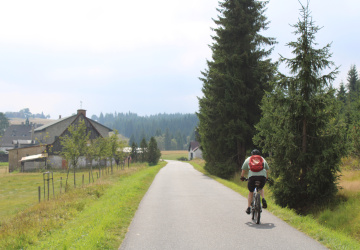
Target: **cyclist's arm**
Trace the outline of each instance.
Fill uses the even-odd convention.
[[[242,177],[246,176],[245,175],[245,172],[247,171],[243,170],[242,169],[241,176]]]

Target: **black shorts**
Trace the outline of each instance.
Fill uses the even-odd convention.
[[[250,192],[254,192],[255,188],[255,181],[260,181],[260,185],[259,188],[263,188],[265,185],[266,181],[266,177],[262,176],[251,176],[248,181],[248,189]]]

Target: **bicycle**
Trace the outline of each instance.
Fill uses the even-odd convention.
[[[262,209],[260,195],[261,188],[259,188],[261,182],[259,181],[255,181],[255,189],[253,193],[253,198],[251,204],[251,208],[252,220],[255,221],[256,224],[260,224],[260,220]],[[245,180],[248,181],[247,177]]]

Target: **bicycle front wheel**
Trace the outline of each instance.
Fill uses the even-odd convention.
[[[260,197],[260,193],[257,193],[255,199],[255,216],[256,224],[259,224],[260,223],[261,209]]]

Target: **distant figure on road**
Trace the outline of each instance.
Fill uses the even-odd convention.
[[[255,148],[251,153],[252,156],[248,157],[243,164],[242,169],[241,176],[241,180],[244,181],[245,179],[244,175],[248,169],[248,188],[249,192],[248,197],[248,206],[245,213],[250,214],[251,210],[251,204],[253,196],[253,193],[255,189],[255,181],[260,181],[260,186],[261,190],[260,192],[262,199],[262,207],[267,209],[267,204],[265,199],[263,187],[265,186],[266,181],[268,177],[268,172],[270,169],[265,159],[261,156],[261,152]]]

